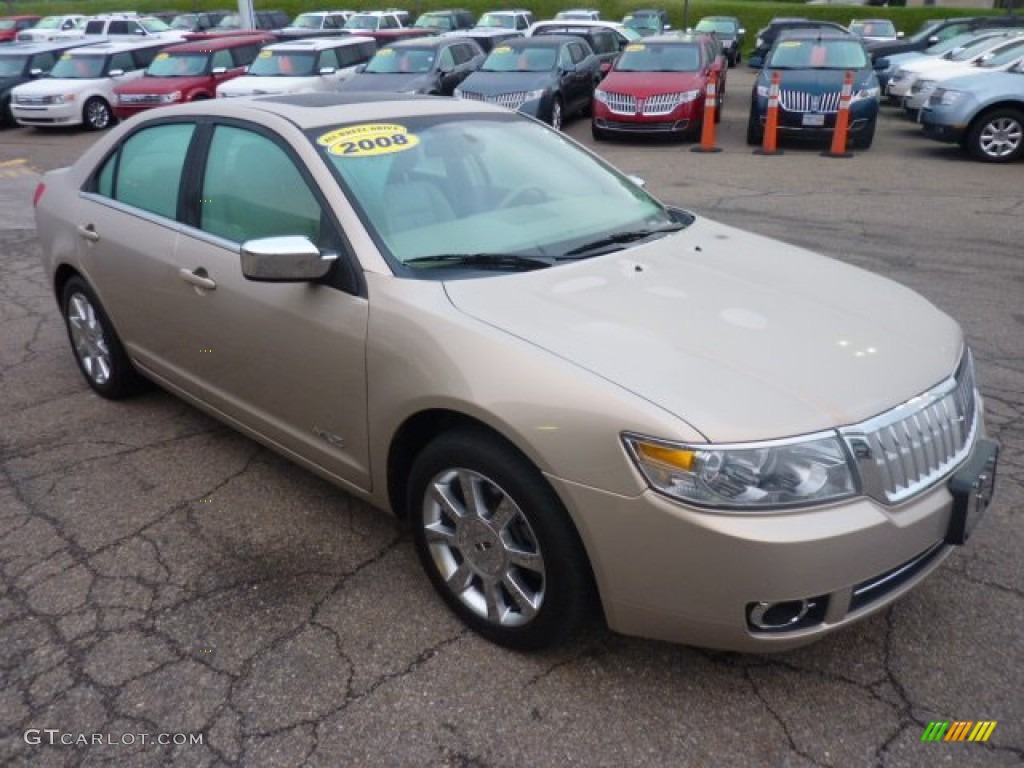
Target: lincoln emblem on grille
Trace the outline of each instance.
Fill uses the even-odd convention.
[[[644,100],[643,98],[636,98],[636,113],[639,114],[643,113]]]
[[[819,111],[821,107],[821,96],[812,96],[810,105],[812,111]]]

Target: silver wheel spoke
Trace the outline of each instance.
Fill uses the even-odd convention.
[[[446,583],[453,592],[457,594],[462,594],[471,587],[475,575],[468,561],[464,561],[446,578]]]
[[[452,494],[450,485],[443,482],[435,482],[432,487],[433,491],[433,497],[447,515],[452,518],[456,525],[466,514],[464,509],[461,504]]]
[[[494,623],[503,623],[507,612],[498,582],[496,581],[487,581],[484,588],[487,611],[487,618]]]
[[[436,523],[425,526],[426,539],[428,543],[435,544],[433,543],[443,544],[448,546],[454,548],[454,543],[455,533],[441,523]]]
[[[526,590],[515,578],[508,574],[506,574],[502,582],[515,603],[521,614],[528,620],[535,616],[539,607],[541,596],[537,593],[528,594]]]
[[[523,550],[512,545],[507,545],[506,550],[510,563],[517,566],[535,573],[543,575],[544,571],[543,559],[539,554]]]
[[[507,497],[502,497],[501,501],[496,508],[491,519],[491,524],[494,529],[499,532],[503,531],[515,518],[519,511],[510,501]]]
[[[481,478],[471,473],[461,470],[458,472],[458,482],[462,491],[465,507],[465,513],[478,518],[482,518],[486,517],[487,508],[484,499],[481,497],[479,483]]]

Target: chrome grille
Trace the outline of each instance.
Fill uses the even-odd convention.
[[[155,104],[160,103],[161,96],[157,94],[120,94],[118,97],[121,104]]]
[[[631,115],[640,114],[650,116],[656,116],[669,114],[677,108],[682,102],[683,93],[658,94],[638,99],[634,95],[604,91],[603,100],[612,114]]]
[[[39,105],[54,104],[54,96],[34,96],[30,95],[14,94],[12,101],[17,104]]]
[[[780,90],[780,106],[787,111],[797,112],[833,113],[838,112],[841,94],[837,91],[819,94],[811,94],[806,92],[790,90]]]
[[[461,97],[465,99],[476,100],[499,105],[512,110],[518,110],[526,100],[527,92],[515,92],[489,95],[485,95],[480,93],[465,91],[461,91]]]
[[[604,102],[612,113],[619,114],[626,114],[631,115],[636,114],[636,100],[632,95],[605,91],[604,94]]]
[[[934,388],[886,413],[857,425],[840,430],[858,465],[865,493],[883,503],[892,504],[900,502],[940,480],[965,458],[974,442],[978,426],[977,395],[972,358],[968,352],[954,376]]]
[[[681,99],[681,95],[676,93],[653,95],[644,100],[643,105],[643,114],[648,115],[660,115],[669,114],[679,106]]]

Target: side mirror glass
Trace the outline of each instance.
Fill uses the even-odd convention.
[[[317,280],[325,276],[338,257],[333,254],[324,254],[305,236],[283,236],[250,240],[242,244],[240,251],[240,262],[243,275],[246,279],[259,282],[305,282]]]
[[[220,66],[212,69],[211,74],[215,75],[219,75],[224,74],[228,71],[226,67]]]

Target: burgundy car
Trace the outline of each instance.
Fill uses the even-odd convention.
[[[617,135],[637,134],[694,137],[699,136],[704,114],[705,90],[712,71],[718,78],[716,119],[720,116],[726,81],[727,65],[718,43],[711,35],[697,34],[684,36],[658,36],[648,37],[628,45],[595,91],[592,113],[592,131],[595,139],[600,140]]]
[[[218,84],[242,75],[264,45],[275,41],[274,35],[263,33],[252,33],[247,35],[232,35],[202,39],[170,46],[157,55],[147,69],[143,77],[115,87],[116,102],[113,108],[117,118],[122,120],[149,108],[176,103],[215,98]]]
[[[19,32],[32,27],[42,18],[37,15],[0,16],[0,42],[11,42],[15,41]]]

